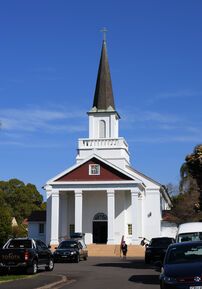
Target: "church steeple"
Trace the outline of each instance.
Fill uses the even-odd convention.
[[[101,55],[100,60],[98,71],[96,86],[94,97],[93,105],[92,109],[88,112],[89,118],[89,138],[98,139],[102,138],[103,139],[111,139],[118,138],[119,136],[118,128],[119,116],[115,109],[114,99],[113,95],[111,78],[110,73],[107,53],[106,44],[106,39],[104,38],[102,45]]]
[[[112,85],[109,66],[107,52],[106,44],[106,40],[104,39],[103,41],[101,55],[98,72],[96,85],[94,97],[93,106],[92,110],[97,111],[115,111],[115,107],[113,94]]]
[[[124,138],[119,137],[119,121],[120,117],[115,108],[113,93],[108,60],[107,53],[106,45],[106,41],[105,36],[102,45],[101,55],[97,78],[96,87],[94,97],[93,105],[92,109],[88,112],[89,122],[89,137],[85,139],[79,139],[78,144],[77,162],[80,162],[93,153],[98,155],[102,158],[112,162],[116,165],[123,168],[130,163],[129,157],[128,146]],[[102,31],[105,32],[106,30]]]

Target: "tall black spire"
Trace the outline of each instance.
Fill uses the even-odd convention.
[[[97,79],[94,97],[93,108],[99,110],[103,111],[107,111],[112,110],[110,111],[115,111],[115,107],[113,94],[112,85],[109,67],[105,38],[103,41],[101,55],[99,66]]]

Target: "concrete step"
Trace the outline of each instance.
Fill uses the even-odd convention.
[[[120,256],[121,254],[120,249],[120,245],[115,245],[97,244],[91,244],[87,246],[88,248],[88,252],[89,256]],[[144,257],[144,247],[143,247],[139,245],[128,245],[128,249],[127,256],[132,257]]]

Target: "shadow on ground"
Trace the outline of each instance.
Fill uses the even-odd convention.
[[[139,260],[135,259],[137,260],[128,260],[124,261],[122,260],[114,262],[100,263],[95,264],[94,266],[103,267],[110,267],[130,269],[151,269],[157,272],[159,272],[160,271],[158,267],[154,266],[154,264],[149,265],[144,263],[145,262],[141,259]],[[159,284],[159,274],[153,275],[155,274],[149,274],[151,275],[145,274],[141,275],[133,275],[128,279],[131,283],[132,282],[140,284],[157,285]]]
[[[93,266],[106,267],[114,267],[118,268],[118,267],[122,268],[126,268],[141,269],[154,269],[153,266],[149,265],[146,265],[143,260],[124,260],[126,261],[120,260],[121,261],[102,263],[98,263]]]
[[[129,281],[136,283],[144,284],[157,285],[159,284],[159,276],[157,275],[134,275],[129,278]]]

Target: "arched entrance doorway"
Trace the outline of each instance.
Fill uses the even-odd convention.
[[[93,221],[93,243],[106,244],[107,242],[107,215],[103,213],[98,213],[94,216]]]

